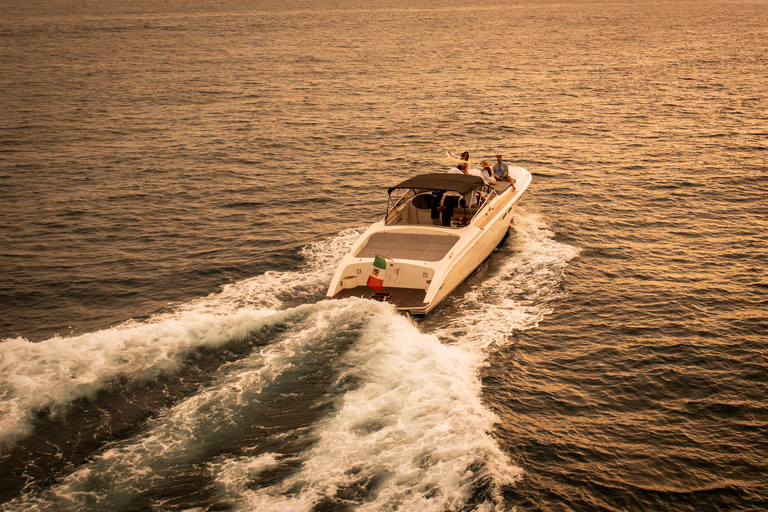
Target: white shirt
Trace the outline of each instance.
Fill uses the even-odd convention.
[[[455,154],[449,151],[446,151],[449,157],[459,163],[465,163],[469,164],[469,160],[463,160],[461,156]]]
[[[484,172],[480,167],[476,167],[469,170],[469,174],[475,176],[481,177],[487,185],[495,185],[497,182],[495,178],[487,172]]]

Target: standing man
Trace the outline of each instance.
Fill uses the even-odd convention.
[[[502,161],[502,155],[496,155],[497,163],[493,167],[493,171],[494,177],[498,180],[505,180],[509,181],[513,190],[515,190],[515,181],[509,174],[509,167],[507,163]]]

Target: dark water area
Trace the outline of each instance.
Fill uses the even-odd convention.
[[[761,2],[462,2],[422,2],[206,3],[5,2],[0,23],[0,497],[0,510],[479,510],[767,510],[768,280],[768,93],[768,4]],[[469,151],[474,162],[501,154],[534,175],[502,246],[443,304],[425,319],[408,319],[379,302],[322,300],[335,266],[364,228],[384,214],[386,187],[416,173],[448,170],[444,150]]]

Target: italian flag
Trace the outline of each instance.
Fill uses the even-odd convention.
[[[381,290],[383,287],[383,276],[381,275],[386,268],[386,260],[379,256],[375,256],[373,263],[373,267],[371,273],[368,278],[367,282],[367,286],[375,290]]]

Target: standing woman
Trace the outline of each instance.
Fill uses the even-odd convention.
[[[446,150],[449,157],[457,161],[457,168],[461,173],[465,174],[469,174],[469,163],[470,165],[469,156],[469,152],[465,151],[460,157],[450,151]]]

